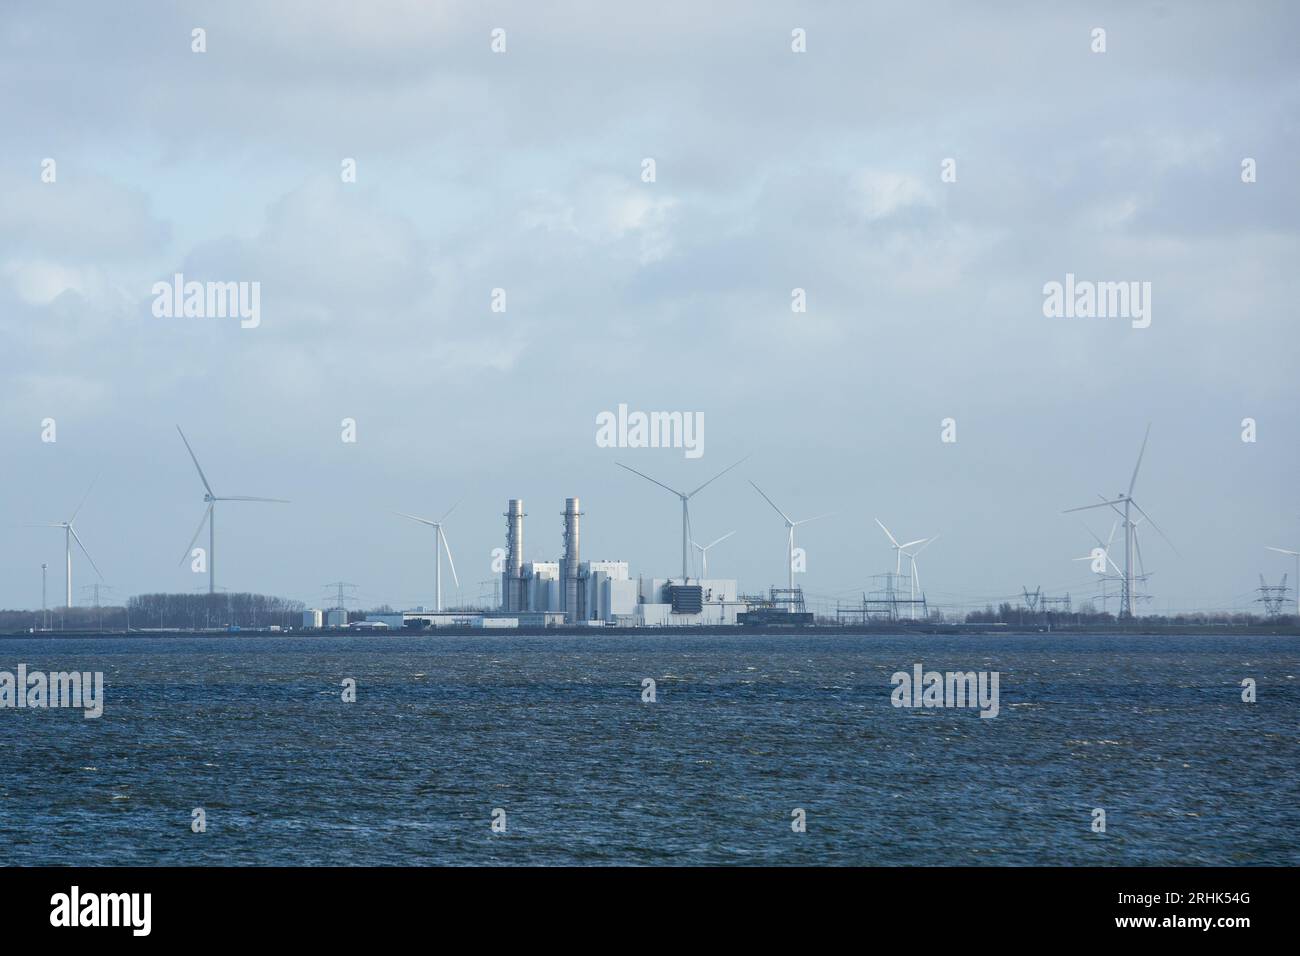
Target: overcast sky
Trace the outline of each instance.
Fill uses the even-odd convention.
[[[614,466],[617,460],[688,490],[746,454],[752,458],[693,499],[693,531],[703,541],[738,530],[710,554],[710,572],[754,592],[785,580],[785,529],[746,481],[752,478],[793,518],[837,512],[798,531],[809,565],[800,582],[816,601],[851,600],[894,562],[875,516],[908,539],[942,534],[919,562],[933,604],[983,603],[1034,585],[1081,600],[1095,592],[1085,522],[1061,510],[1126,488],[1147,422],[1153,429],[1135,497],[1178,547],[1141,537],[1155,608],[1248,606],[1261,571],[1274,580],[1294,566],[1264,546],[1300,547],[1296,391],[1300,129],[1299,14],[1292,3],[1000,3],[997,16],[968,3],[298,2],[7,4],[0,30],[0,447],[4,448],[0,607],[39,606],[41,561],[49,562],[51,603],[63,594],[62,533],[16,525],[64,520],[102,469],[76,526],[117,596],[206,585],[179,560],[203,512],[202,487],[174,427],[183,426],[218,494],[288,497],[290,506],[227,502],[218,511],[217,585],[321,602],[324,582],[355,581],[364,606],[432,604],[433,532],[391,515],[394,509],[435,517],[464,498],[446,526],[466,600],[490,589],[492,549],[503,545],[505,499],[525,499],[527,558],[558,558],[564,495],[583,497],[585,558],[626,558],[634,575],[665,576],[679,569],[680,509],[672,495]],[[705,453],[596,447],[595,417],[618,407],[703,413]],[[260,282],[262,322],[153,316],[151,286],[179,271],[191,280]],[[1151,323],[1043,316],[1043,285],[1066,277],[1151,283]],[[956,419],[957,442],[941,443],[941,419]],[[74,588],[96,580],[77,554]],[[806,289],[807,312],[791,312],[791,289]],[[357,443],[341,441],[342,419],[357,420]],[[1257,183],[1242,183],[1243,158],[1257,160]],[[507,290],[507,312],[490,310],[492,289]],[[1258,441],[1241,441],[1244,417],[1258,421]],[[1111,520],[1093,511],[1086,522],[1105,537]],[[191,52],[193,28],[206,30],[206,53]],[[805,29],[807,53],[791,52],[793,29]],[[957,182],[940,181],[944,159],[956,159]],[[342,182],[343,159],[356,159],[357,182]],[[45,418],[57,421],[57,442],[41,441]],[[506,52],[490,50],[493,29],[505,29]],[[41,182],[44,159],[56,160],[56,182]],[[642,182],[643,159],[655,159],[656,182]]]

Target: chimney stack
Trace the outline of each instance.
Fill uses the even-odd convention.
[[[565,499],[565,509],[563,516],[564,555],[561,565],[561,609],[565,612],[565,623],[574,623],[582,618],[583,610],[580,605],[579,577],[580,549],[580,503],[578,497],[570,497]]]

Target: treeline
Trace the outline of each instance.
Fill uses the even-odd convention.
[[[132,629],[194,629],[231,627],[252,628],[275,626],[284,628],[301,626],[305,603],[273,596],[242,592],[229,592],[217,594],[159,593],[132,596],[126,609]]]
[[[1066,624],[1095,625],[1115,624],[1119,620],[1114,613],[1097,611],[1089,604],[1085,604],[1075,611],[1033,609],[1004,601],[996,609],[990,604],[984,610],[967,613],[965,620],[967,624],[1050,625]],[[1284,625],[1295,621],[1294,615],[1276,617],[1234,612],[1198,612],[1169,615],[1136,615],[1133,620],[1151,624],[1174,625],[1224,626]]]
[[[65,630],[73,631],[124,630],[127,611],[122,607],[88,607],[80,606],[71,608],[57,607],[51,608],[43,615],[40,610],[0,610],[0,633],[49,629],[54,631]]]
[[[300,627],[305,606],[302,602],[267,595],[231,592],[214,594],[198,593],[160,593],[132,596],[125,606],[51,608],[43,614],[40,610],[0,610],[0,633],[32,630],[114,632],[166,629],[195,630],[236,626],[241,628]]]

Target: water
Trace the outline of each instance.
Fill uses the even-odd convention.
[[[9,864],[1131,864],[1299,864],[1300,639],[1274,637],[1000,636],[664,637],[624,634],[615,636],[121,638],[86,640],[0,640],[0,669],[102,670],[106,684],[104,717],[87,721],[75,710],[0,710],[0,861]],[[920,661],[927,669],[1000,671],[1001,715],[981,720],[975,710],[904,710],[891,707],[889,676]],[[1240,680],[1258,681],[1258,703],[1242,703]],[[657,703],[641,703],[642,678],[657,680]],[[357,703],[341,702],[341,680],[357,680]],[[806,809],[807,833],[791,832],[792,809]],[[490,832],[493,808],[506,810],[506,834]],[[207,832],[191,833],[191,811],[206,809]],[[1107,811],[1107,833],[1089,830],[1096,806]]]

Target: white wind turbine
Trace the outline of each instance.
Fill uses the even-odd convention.
[[[459,590],[459,583],[451,553],[442,524],[458,505],[458,501],[438,521],[433,521],[411,514],[400,512],[394,513],[435,529],[435,569],[436,591],[436,612],[443,611],[441,565],[442,552],[445,551],[455,585]]]
[[[1296,582],[1297,604],[1296,609],[1297,617],[1300,618],[1300,551],[1278,548],[1267,546],[1267,549],[1281,554],[1291,556],[1296,559]]]
[[[209,576],[209,594],[215,594],[215,533],[214,522],[216,501],[241,501],[283,503],[290,503],[283,499],[242,496],[216,496],[201,468],[194,453],[178,424],[177,429],[195,466],[205,490],[204,500],[206,507],[198,527],[179,563],[183,565],[191,553],[206,523],[209,531],[209,549],[206,557]]]
[[[1134,597],[1134,549],[1136,545],[1136,523],[1132,519],[1131,510],[1136,510],[1173,549],[1172,543],[1158,526],[1135,501],[1132,496],[1150,431],[1149,423],[1144,438],[1127,492],[1120,492],[1114,500],[1103,500],[1096,504],[1069,509],[1064,514],[1108,506],[1122,517],[1125,540],[1125,560],[1122,579],[1120,618],[1132,617]]]
[[[84,544],[76,533],[73,523],[98,479],[98,475],[92,481],[81,501],[70,517],[64,522],[45,524],[30,525],[26,527],[50,527],[63,529],[65,534],[65,603],[67,608],[73,608],[72,595],[72,550],[71,545],[74,539],[102,581],[103,576]]]
[[[755,489],[782,518],[785,523],[788,534],[788,566],[789,590],[794,592],[794,569],[795,542],[794,527],[830,516],[831,513],[822,514],[814,517],[795,521],[788,517],[751,479],[750,483]]]
[[[701,554],[701,579],[707,578],[707,554],[710,549],[733,535],[736,532],[733,530],[716,539],[708,545],[702,546],[692,540],[692,544]]]
[[[885,525],[877,517],[876,523],[888,537],[896,554],[896,577],[901,574],[901,560],[903,556],[908,556],[910,564],[910,617],[915,620],[915,610],[916,592],[919,585],[919,579],[916,558],[925,548],[938,539],[939,535],[928,538],[917,539],[901,544],[896,539]],[[916,551],[909,551],[908,549],[919,545]]]
[[[745,461],[748,455],[717,474],[690,492],[683,492],[668,486],[622,463],[616,463],[621,467],[665,489],[678,496],[682,505],[682,577],[683,583],[687,583],[689,579],[689,569],[688,565],[690,540],[688,500],[716,480]]]

